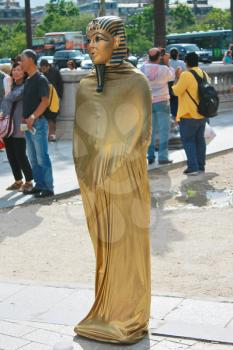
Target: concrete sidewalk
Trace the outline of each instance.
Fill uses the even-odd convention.
[[[49,149],[53,166],[55,193],[57,194],[61,194],[78,189],[78,185],[73,162],[72,155],[72,141],[59,141],[56,143],[49,143]],[[207,150],[208,155],[225,150],[233,148],[233,116],[231,111],[220,113],[218,117],[211,120],[211,125],[213,125],[217,135],[215,139],[208,145]],[[12,174],[6,157],[5,152],[0,152],[0,208],[23,204],[24,203],[30,203],[35,200],[33,196],[25,196],[18,192],[10,192],[5,190],[13,181]],[[183,150],[170,151],[170,158],[176,163],[183,162],[186,158]],[[153,169],[157,166],[155,165],[148,167],[149,170]]]
[[[180,349],[201,350],[233,350],[233,303],[225,301],[217,301],[186,299],[178,297],[160,296],[152,296],[152,303],[149,336],[136,345],[128,346],[119,346],[99,343],[76,337],[72,328],[86,315],[92,304],[94,296],[93,290],[83,287],[61,287],[7,283],[1,282],[0,287],[0,350],[52,350],[55,343],[66,341],[73,345],[73,350],[103,350],[122,349],[145,350],[149,349],[160,350]]]

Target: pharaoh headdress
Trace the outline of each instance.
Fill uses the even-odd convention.
[[[103,17],[99,17],[90,22],[87,28],[87,35],[90,39],[95,32],[107,32],[114,37],[118,36],[120,40],[119,46],[113,50],[112,57],[110,61],[110,66],[117,65],[121,64],[124,59],[126,58],[127,54],[126,39],[124,27],[122,19],[118,17],[114,16],[105,16]],[[102,92],[103,90],[104,79],[105,65],[96,65],[96,70],[98,83],[97,92]]]

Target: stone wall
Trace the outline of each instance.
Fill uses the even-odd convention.
[[[57,127],[57,137],[64,139],[71,139],[72,137],[73,126],[75,111],[75,106],[76,94],[81,80],[88,72],[78,71],[73,72],[63,71],[62,76],[64,84],[64,95],[61,104],[60,114],[58,118]],[[216,88],[219,94],[220,104],[219,111],[229,110],[233,109],[233,93],[230,93],[231,86],[233,86],[233,65],[213,64],[201,66],[207,72],[211,79],[212,83]]]

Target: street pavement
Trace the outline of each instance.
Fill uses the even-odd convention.
[[[49,144],[49,152],[52,160],[54,179],[54,190],[57,195],[66,193],[70,191],[74,191],[78,189],[78,184],[75,172],[72,156],[72,142],[61,140],[57,142]],[[211,124],[214,128],[216,135],[215,139],[208,145],[207,150],[208,155],[225,150],[233,148],[233,113],[230,111],[220,113],[218,117],[212,119]],[[26,204],[33,202],[35,197],[31,196],[25,196],[18,192],[9,192],[4,189],[14,182],[10,168],[4,152],[0,152],[0,208],[18,205],[25,203]],[[182,162],[186,159],[185,154],[183,150],[174,150],[170,152],[170,157],[175,164]],[[156,164],[148,167],[149,170],[159,166]]]
[[[130,346],[119,346],[100,343],[76,337],[72,328],[86,315],[92,304],[94,296],[94,291],[86,286],[60,286],[38,285],[26,282],[13,283],[3,280],[0,284],[0,350],[14,350],[18,349],[27,350],[106,350],[122,349],[145,350],[149,349],[158,350],[177,350],[181,349],[202,350],[233,350],[233,301],[220,299],[214,300],[189,299],[178,296],[152,295],[152,303],[149,336],[137,344]],[[79,189],[72,160],[72,146],[70,141],[59,141],[49,145],[53,165],[56,194],[63,194]],[[233,148],[233,125],[231,112],[224,112],[211,121],[217,135],[215,139],[209,144],[207,154],[211,154]],[[4,153],[0,152],[0,208],[23,204],[31,204],[35,199],[30,196],[24,196],[17,192],[8,192],[4,190],[12,181],[12,175]],[[170,157],[178,164],[186,159],[183,150],[177,150],[170,153]]]
[[[3,281],[0,285],[0,350],[7,350],[56,350],[124,350],[146,350],[150,349],[157,350],[178,350],[182,349],[197,350],[233,350],[233,303],[226,301],[220,301],[189,299],[179,297],[159,296],[152,296],[152,303],[149,336],[137,344],[129,346],[121,346],[99,343],[75,336],[73,328],[88,312],[93,302],[94,296],[94,291],[86,287],[61,287],[8,283]],[[60,347],[53,347],[60,343]],[[62,347],[62,343],[67,345]]]

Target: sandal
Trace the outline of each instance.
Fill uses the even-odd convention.
[[[23,183],[19,189],[19,193],[20,192],[26,193],[32,190],[33,186],[32,182],[31,181],[27,181],[29,182],[25,182],[24,185]]]
[[[14,190],[19,190],[23,183],[23,181],[19,181],[21,182],[16,182],[11,185],[7,188],[5,189],[9,191]]]

